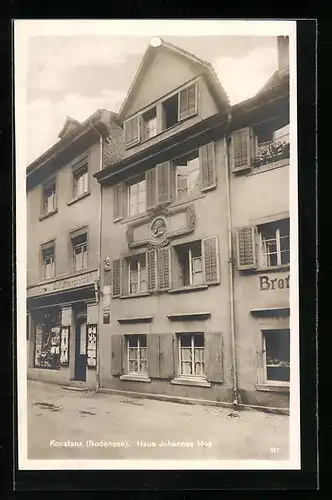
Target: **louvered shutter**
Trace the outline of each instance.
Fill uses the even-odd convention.
[[[156,252],[155,250],[149,250],[147,253],[147,258],[148,280],[148,291],[152,291],[156,290],[157,285],[157,281],[156,260],[157,259]]]
[[[157,266],[158,268],[158,290],[164,290],[170,288],[170,281],[171,283],[170,274],[171,269],[170,260],[170,250],[167,246],[167,248],[162,248],[158,250]]]
[[[221,383],[224,381],[223,370],[223,342],[222,333],[211,332],[205,335],[205,366],[206,374],[208,381],[212,382]]]
[[[193,115],[197,113],[197,84],[192,84],[179,92],[179,120],[186,118]]]
[[[146,124],[144,120],[142,114],[139,119],[140,121],[140,137],[141,141],[145,141],[147,139],[146,130]]]
[[[166,333],[160,334],[159,347],[159,377],[162,379],[172,379],[174,376],[174,362],[173,358],[174,356],[173,352],[174,346],[174,337],[172,333]]]
[[[146,204],[148,209],[154,207],[156,204],[156,177],[157,171],[155,167],[153,169],[149,170],[145,173],[146,187]]]
[[[122,218],[123,208],[122,203],[123,205],[122,197],[123,189],[123,185],[121,182],[113,186],[113,221],[118,220]]]
[[[201,185],[201,189],[202,191],[210,189],[216,186],[216,179],[215,156],[215,147],[214,142],[210,142],[210,143],[203,145],[199,150],[200,165]]]
[[[231,137],[231,159],[232,171],[235,172],[245,170],[251,168],[252,146],[252,130],[249,126],[233,133]]]
[[[246,226],[238,229],[236,234],[237,260],[237,266],[239,270],[250,269],[256,268],[256,243],[255,239],[256,231],[256,226]]]
[[[202,250],[203,264],[203,268],[204,284],[210,284],[219,283],[220,279],[220,264],[219,260],[218,237],[210,237],[202,240]]]
[[[112,334],[111,337],[111,372],[113,376],[117,376],[123,374],[123,335],[116,335]]]
[[[147,336],[147,351],[148,371],[148,375],[152,378],[159,378],[159,374],[160,370],[159,365],[159,359],[160,355],[159,346],[159,334],[151,334]]]
[[[118,259],[113,261],[112,268],[112,281],[113,289],[112,293],[113,297],[119,297],[121,294],[121,290],[122,270],[122,266],[121,259]]]
[[[157,165],[157,198],[159,204],[169,202],[170,200],[170,161]]]
[[[126,145],[131,145],[136,143],[139,142],[140,130],[139,124],[140,124],[139,116],[137,115],[124,122],[124,127],[125,141]]]

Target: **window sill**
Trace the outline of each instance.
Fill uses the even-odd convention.
[[[190,203],[199,199],[201,199],[205,197],[205,191],[203,192],[200,191],[195,193],[190,196],[179,198],[175,198],[171,200],[170,204],[170,208],[176,207]]]
[[[143,382],[147,383],[151,382],[151,379],[147,376],[149,375],[137,374],[127,374],[120,376],[119,380],[120,379],[122,381],[128,381]]]
[[[67,203],[68,207],[69,206],[75,203],[80,200],[85,198],[91,194],[91,192],[89,191],[86,192],[74,198],[68,202]]]
[[[287,166],[291,163],[289,158],[285,158],[275,162],[269,163],[265,165],[263,165],[259,167],[252,167],[252,168],[248,174],[248,176],[255,175],[261,173],[278,168],[282,167]]]
[[[199,378],[191,378],[181,377],[181,376],[171,380],[171,384],[176,385],[199,386],[197,387],[211,387],[211,383],[206,380],[207,379]]]
[[[238,271],[244,274],[256,274],[265,272],[266,273],[274,273],[289,271],[290,269],[290,264],[285,264],[287,265],[282,265],[275,267],[260,267],[244,269],[238,269]]]
[[[49,217],[50,217],[58,212],[58,209],[57,208],[51,211],[41,215],[39,218],[40,222],[41,221]]]
[[[280,382],[276,383],[269,382],[262,384],[256,384],[256,390],[258,391],[273,392],[285,393],[289,393],[290,389],[289,384],[288,382],[284,383]]]
[[[135,294],[131,295],[124,295],[119,298],[123,299],[132,299],[142,297],[150,296],[152,294],[148,292],[144,292],[144,293]]]
[[[168,293],[174,293],[172,294],[181,293],[187,293],[197,291],[204,290],[208,288],[208,285],[199,285],[195,286],[189,286],[181,287],[169,290],[168,289]]]
[[[114,220],[113,222],[120,222],[120,220],[122,224],[125,224],[137,221],[138,220],[143,219],[148,215],[148,211],[147,210],[143,212],[142,213],[131,216],[127,216],[123,218],[119,218]]]

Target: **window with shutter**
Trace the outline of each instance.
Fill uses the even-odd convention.
[[[165,203],[170,201],[170,162],[165,162],[157,165],[157,178],[158,198],[158,203]]]
[[[220,267],[219,258],[218,237],[210,237],[202,240],[203,269],[204,283],[209,284],[219,283],[220,279]]]
[[[193,115],[197,113],[197,87],[196,83],[195,83],[185,88],[179,92],[179,120],[186,118]]]
[[[237,131],[232,134],[231,141],[231,160],[232,168],[233,172],[242,171],[251,168],[251,152],[252,132],[250,127],[248,127]]]
[[[137,115],[124,122],[124,124],[125,142],[127,146],[137,144],[135,143],[139,142],[140,136],[140,124],[139,115]]]
[[[156,251],[154,250],[149,250],[147,253],[147,257],[148,279],[148,291],[151,291],[156,290],[157,285],[157,281],[156,260]]]
[[[158,290],[164,290],[170,288],[170,248],[162,248],[158,250],[158,257],[157,261],[158,267]]]
[[[120,259],[113,261],[112,270],[112,275],[113,293],[113,297],[119,297],[121,294],[122,264]]]
[[[250,269],[256,268],[256,253],[255,236],[256,230],[255,226],[249,226],[247,227],[243,227],[238,229],[236,234],[237,244],[237,265],[239,270]]]
[[[113,207],[114,205],[113,212],[113,221],[118,220],[122,218],[122,199],[123,187],[122,183],[117,183],[113,188]]]
[[[156,176],[157,172],[156,168],[152,168],[154,169],[149,170],[145,173],[146,187],[146,205],[148,209],[154,207],[156,204]]]
[[[201,189],[202,191],[210,189],[216,186],[216,176],[215,159],[214,142],[206,144],[200,148],[199,153],[200,160],[201,180]]]

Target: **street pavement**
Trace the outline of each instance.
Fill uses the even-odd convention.
[[[28,381],[28,459],[110,459],[219,460],[269,460],[288,460],[289,419],[287,415],[271,414],[253,410],[243,410],[236,412],[229,408],[178,403],[128,397],[126,396],[69,390],[56,385],[33,381]]]

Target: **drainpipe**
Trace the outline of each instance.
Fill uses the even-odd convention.
[[[227,217],[228,231],[228,252],[229,278],[230,300],[230,323],[231,339],[232,361],[232,374],[233,396],[233,406],[239,405],[240,401],[238,388],[237,371],[236,347],[235,334],[235,317],[234,294],[234,285],[233,262],[232,227],[231,208],[230,185],[229,165],[228,156],[227,133],[227,125],[224,137],[224,156],[225,164],[226,186]]]

